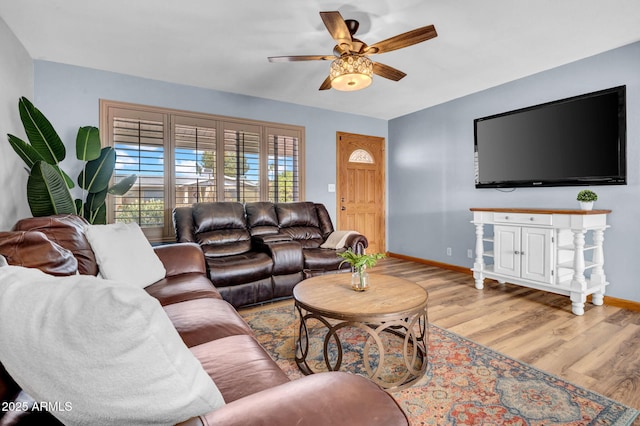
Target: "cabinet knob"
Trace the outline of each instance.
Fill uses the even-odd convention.
[[[508,214],[506,217],[505,215],[505,220],[508,220],[509,218]]]
[[[530,221],[534,221],[536,219],[534,217],[530,217]]]
[[[513,252],[517,255],[518,255],[521,253],[517,250]]]

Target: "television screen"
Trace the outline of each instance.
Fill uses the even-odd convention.
[[[476,183],[476,188],[506,187],[626,184],[626,85],[504,113],[474,120]]]

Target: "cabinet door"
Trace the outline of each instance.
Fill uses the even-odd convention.
[[[521,271],[520,246],[521,248],[521,228],[513,226],[494,225],[494,272],[510,276],[520,277]]]
[[[552,257],[553,250],[552,237],[553,229],[530,228],[522,227],[522,241],[521,248],[522,268],[521,273],[522,278],[548,283],[552,283],[552,277],[551,272],[553,267],[552,263],[553,255]]]

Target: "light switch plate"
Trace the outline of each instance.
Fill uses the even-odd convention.
[[[333,193],[335,193],[336,189],[335,184],[328,184],[328,192]]]

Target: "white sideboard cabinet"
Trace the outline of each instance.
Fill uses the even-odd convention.
[[[476,234],[475,261],[472,269],[476,288],[483,289],[485,278],[495,279],[500,283],[507,282],[569,296],[572,304],[572,313],[583,316],[587,296],[592,294],[592,304],[602,305],[607,282],[604,271],[603,243],[607,217],[611,210],[522,209],[510,208],[471,208]]]

